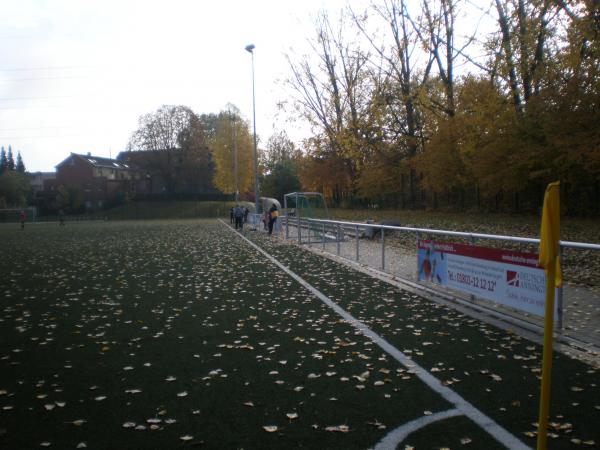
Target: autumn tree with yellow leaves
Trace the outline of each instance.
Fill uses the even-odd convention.
[[[311,52],[302,56],[288,55],[291,71],[289,85],[296,111],[312,126],[312,136],[304,141],[304,157],[298,162],[300,178],[305,189],[319,190],[335,204],[347,202],[377,203],[389,206],[522,211],[534,211],[540,204],[546,183],[560,178],[564,211],[577,214],[600,214],[600,20],[600,4],[589,0],[488,0],[476,3],[462,0],[377,0],[363,11],[347,9],[338,18],[322,15],[315,22],[315,34],[309,40]]]
[[[217,114],[204,115],[201,119],[204,125],[207,141],[215,167],[213,183],[222,193],[235,194],[237,189],[240,193],[253,192],[253,139],[248,123],[241,117],[238,109],[231,104],[227,109]]]

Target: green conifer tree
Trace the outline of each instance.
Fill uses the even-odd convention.
[[[18,152],[17,157],[16,167],[16,171],[20,173],[25,173],[25,167],[20,152]]]
[[[0,152],[0,174],[4,173],[7,169],[8,162],[7,159],[6,152],[3,146],[2,145]]]
[[[15,169],[15,162],[14,160],[11,146],[9,145],[8,149],[7,160],[7,169],[11,171]]]

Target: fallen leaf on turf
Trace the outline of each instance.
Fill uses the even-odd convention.
[[[53,404],[46,404],[45,403],[44,408],[49,411],[55,408],[57,406]]]
[[[93,399],[96,401],[102,401],[106,399],[108,397],[104,396],[98,396]]]
[[[273,425],[274,426],[263,426],[263,429],[267,432],[272,433],[278,430],[278,427]]]
[[[78,448],[87,448],[87,446],[86,442],[81,442],[75,447]]]
[[[132,428],[136,426],[137,425],[133,422],[127,422],[123,423],[122,427],[125,428]]]
[[[172,376],[168,376],[165,380],[165,381],[170,382],[175,381],[176,379],[176,377]]]
[[[185,441],[183,442],[189,441],[193,439],[193,436],[189,435],[185,435],[180,437],[180,440]]]
[[[385,425],[377,420],[373,421],[366,422],[367,424],[372,425],[379,429],[386,429],[386,425]]]
[[[326,431],[335,432],[339,432],[346,433],[350,431],[349,427],[346,425],[341,425],[337,426],[329,426],[325,428]]]
[[[186,397],[188,395],[187,391],[183,391],[179,393],[177,393],[178,398],[179,397]]]
[[[76,426],[80,426],[87,422],[86,421],[82,419],[80,419],[70,422],[66,422],[72,424]]]
[[[286,413],[286,417],[291,420],[294,419],[298,418],[298,414],[296,413]]]
[[[246,406],[253,407],[254,405],[255,404],[251,401],[246,401],[248,402],[244,402],[245,407]]]
[[[460,441],[461,444],[464,445],[471,443],[473,441],[468,437],[463,437],[465,438],[461,438]]]

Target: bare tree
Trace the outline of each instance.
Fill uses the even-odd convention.
[[[507,79],[515,110],[517,114],[522,114],[527,104],[533,96],[539,94],[542,77],[543,66],[547,57],[547,41],[551,28],[552,21],[557,17],[558,8],[556,2],[549,0],[494,0],[500,34],[502,52],[498,54],[504,64],[504,72]]]
[[[159,175],[164,186],[168,192],[197,190],[199,186],[208,187],[206,180],[210,180],[210,174],[206,173],[210,165],[210,158],[208,149],[204,143],[204,137],[201,120],[189,107],[164,105],[155,112],[143,115],[139,120],[139,127],[132,135],[128,144],[129,153],[126,158],[131,162],[145,169],[151,176]]]
[[[340,176],[340,183],[336,187],[334,196],[339,200],[354,188],[341,181],[356,178],[355,153],[361,149],[358,143],[363,136],[362,127],[369,108],[368,104],[369,90],[365,83],[365,68],[369,55],[363,52],[342,33],[345,28],[343,15],[334,29],[326,13],[322,13],[316,21],[316,39],[310,43],[314,54],[294,60],[288,54],[288,60],[292,74],[289,84],[296,93],[296,103],[301,112],[318,132],[325,137],[326,145],[320,147],[323,156],[341,159],[347,176]],[[315,55],[318,61],[315,65]]]

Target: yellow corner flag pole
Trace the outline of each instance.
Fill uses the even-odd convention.
[[[545,192],[540,235],[539,265],[545,269],[546,277],[546,288],[542,374],[540,400],[538,425],[537,450],[546,450],[547,438],[547,431],[549,412],[552,362],[553,327],[554,309],[554,288],[560,286],[562,281],[559,263],[560,208],[560,182],[555,182],[548,185]]]

